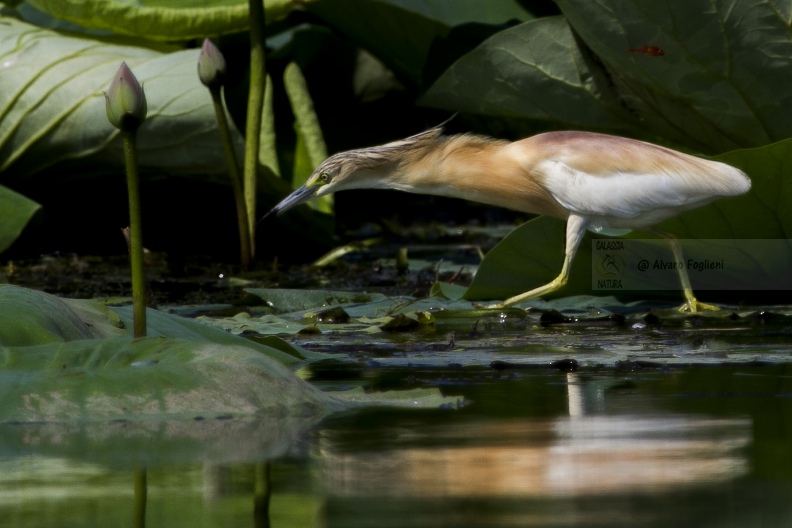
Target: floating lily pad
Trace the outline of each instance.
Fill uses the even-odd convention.
[[[123,336],[130,316],[128,307],[117,309],[120,315],[93,301],[65,300],[45,293],[10,285],[0,286],[0,423],[141,421],[152,420],[203,420],[262,415],[319,418],[331,412],[357,407],[367,400],[372,405],[435,405],[441,394],[432,390],[410,395],[408,403],[400,396],[391,399],[385,394],[370,397],[324,393],[296,376],[288,366],[308,358],[316,359],[324,355],[301,350],[271,336],[267,341],[271,346],[246,340],[196,322],[152,310],[148,314],[152,336],[138,339]]]

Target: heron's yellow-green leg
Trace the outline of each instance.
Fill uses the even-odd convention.
[[[681,266],[677,268],[681,284],[686,301],[683,305],[679,307],[679,311],[683,312],[688,311],[692,313],[702,310],[720,310],[719,307],[701,302],[697,300],[693,292],[685,266]],[[653,233],[667,240],[672,250],[676,262],[684,262],[684,258],[681,246],[678,240],[673,234],[656,229],[652,229],[648,231]]]
[[[568,219],[566,229],[566,242],[565,257],[561,272],[558,276],[549,283],[524,293],[509,298],[499,303],[487,307],[489,308],[505,308],[526,300],[542,296],[556,291],[565,286],[568,280],[573,259],[585,233],[589,222],[587,218],[572,213]]]

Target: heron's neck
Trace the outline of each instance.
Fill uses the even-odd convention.
[[[549,194],[511,152],[510,143],[471,135],[461,135],[448,138],[441,138],[430,144],[420,146],[403,153],[398,162],[391,165],[385,178],[388,187],[410,192],[446,196],[481,202],[524,212],[566,217],[566,212]]]

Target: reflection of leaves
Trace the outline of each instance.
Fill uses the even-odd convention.
[[[117,420],[113,421],[29,423],[0,427],[0,456],[28,456],[27,460],[34,460],[34,456],[50,456],[62,463],[64,458],[89,461],[94,471],[97,463],[117,468],[153,468],[169,465],[202,462],[214,464],[268,460],[282,456],[294,446],[294,442],[320,420],[323,416],[236,416],[229,420],[226,415],[216,420],[204,415],[204,419],[172,420],[164,424],[160,420],[144,421]],[[98,485],[94,473],[81,471],[79,475],[68,475],[71,489],[78,488],[81,476],[90,480],[84,484],[91,493]],[[122,508],[123,513],[115,524],[103,516],[103,524],[119,526],[129,521],[126,509]],[[58,467],[47,467],[45,471],[48,479],[58,478]],[[182,516],[167,525],[176,526],[184,522]],[[200,526],[202,521],[198,516],[191,525]],[[305,523],[295,523],[291,526],[303,526]]]

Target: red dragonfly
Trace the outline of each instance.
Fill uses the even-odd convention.
[[[649,46],[645,46],[638,48],[630,48],[625,51],[632,52],[637,52],[644,53],[648,55],[659,57],[665,55],[665,51],[656,46],[651,45]]]

